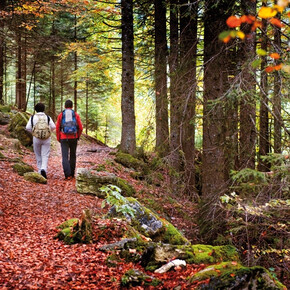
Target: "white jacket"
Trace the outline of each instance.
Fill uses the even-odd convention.
[[[39,117],[44,116],[47,118],[46,116],[47,116],[46,114],[42,112],[39,112],[35,114],[33,118],[33,125],[35,125],[38,121]],[[52,119],[49,116],[49,126],[52,132],[56,127],[56,126]],[[30,132],[32,132],[32,127],[31,120],[32,116],[31,116],[26,126],[26,130]]]

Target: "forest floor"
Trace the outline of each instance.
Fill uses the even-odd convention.
[[[30,183],[13,171],[11,162],[7,159],[0,160],[0,289],[120,289],[120,278],[129,269],[133,267],[137,269],[142,266],[119,262],[115,267],[108,267],[106,260],[109,254],[98,250],[100,246],[116,241],[117,237],[113,230],[104,237],[96,244],[85,244],[67,245],[54,238],[57,232],[57,226],[68,219],[81,216],[83,209],[90,209],[96,215],[101,215],[106,212],[101,207],[102,199],[93,196],[76,193],[75,180],[68,181],[64,180],[61,162],[60,146],[56,140],[52,141],[51,155],[49,161],[47,184]],[[106,166],[106,170],[110,171],[125,179],[135,187],[138,197],[148,200],[148,196],[164,206],[160,211],[170,217],[173,224],[184,233],[187,238],[196,243],[197,231],[194,221],[195,206],[185,199],[174,203],[164,202],[163,198],[168,197],[167,187],[147,185],[143,182],[132,179],[128,170],[114,163],[113,156],[109,154],[113,149],[90,142],[81,139],[77,152],[77,167],[91,168],[101,164]],[[165,281],[161,289],[172,289],[178,285],[185,289],[191,289],[186,287],[186,277],[197,270],[200,266],[192,265],[180,271],[172,271],[168,274],[159,274],[158,278]],[[6,138],[0,138],[0,146],[5,148],[3,154],[9,158],[21,157],[23,161],[31,165],[36,169],[35,154],[29,149],[22,147],[20,151],[16,151]],[[0,126],[0,134],[7,134],[7,126]],[[145,289],[139,286],[133,289]]]

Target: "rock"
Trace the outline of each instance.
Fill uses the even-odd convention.
[[[158,286],[161,282],[161,281],[142,272],[138,270],[134,269],[130,269],[122,276],[121,281],[121,285],[124,287],[129,288],[134,287],[139,285],[150,286]]]
[[[178,259],[185,260],[189,264],[212,264],[224,261],[238,261],[239,259],[238,253],[235,247],[228,245],[224,246],[198,245],[180,245],[160,244],[162,243],[155,244],[151,243],[149,248],[148,246],[142,257],[142,265],[148,270],[153,271],[169,260],[174,259]]]
[[[45,184],[47,183],[47,179],[44,178],[41,174],[34,172],[26,172],[28,173],[24,173],[24,179],[28,181],[36,183]]]
[[[85,168],[78,168],[77,171],[76,184],[77,192],[85,194],[92,194],[97,196],[100,198],[106,198],[106,193],[100,191],[100,188],[105,185],[110,185],[108,184],[119,186],[122,191],[123,196],[131,196],[135,194],[135,189],[124,180],[120,178],[118,178],[115,174],[104,171],[89,170]]]
[[[90,212],[87,208],[86,210],[84,210],[80,219],[75,218],[67,220],[58,227],[62,230],[54,237],[64,241],[66,244],[85,243],[91,243],[92,241],[92,217]]]
[[[0,112],[4,113],[8,113],[11,112],[11,106],[5,105],[0,105]]]
[[[10,120],[10,115],[6,113],[4,113],[0,111],[0,125],[5,125],[9,124]]]
[[[33,138],[31,133],[27,131],[26,130],[25,128],[30,116],[29,114],[22,112],[17,112],[19,113],[15,114],[11,120],[9,127],[9,131],[11,132],[11,136],[18,139],[21,143],[21,144],[25,146],[29,146],[32,145]]]
[[[126,238],[114,243],[105,245],[99,248],[99,250],[104,251],[121,250],[125,248],[128,243],[133,243],[137,242],[137,238]]]
[[[172,224],[165,220],[160,218],[149,209],[143,206],[135,199],[131,197],[127,197],[128,205],[134,212],[134,217],[131,217],[131,215],[119,213],[118,214],[113,206],[108,213],[109,216],[114,217],[122,216],[126,218],[136,230],[147,237],[151,238],[154,241],[162,241],[163,243],[167,243],[179,245],[184,244],[189,244],[189,242]]]
[[[115,157],[115,161],[118,163],[119,163],[128,168],[133,168],[134,170],[142,172],[142,174],[148,174],[149,172],[149,168],[146,163],[132,156],[132,155],[121,152],[118,152]]]
[[[198,289],[251,289],[255,290],[262,289],[273,289],[271,290],[280,289],[286,289],[286,287],[277,280],[271,275],[269,271],[264,268],[259,266],[251,267],[246,267],[236,262],[224,262],[216,265],[212,265],[197,273],[189,279],[189,282],[194,284],[194,282],[206,280],[210,279],[209,282],[200,285]]]
[[[26,173],[29,172],[33,172],[34,170],[34,168],[30,165],[23,162],[18,162],[20,163],[17,163],[12,166],[14,171],[18,173],[18,174],[22,176]]]

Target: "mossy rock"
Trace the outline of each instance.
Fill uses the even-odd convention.
[[[34,183],[45,184],[47,183],[47,179],[44,178],[41,174],[34,172],[26,172],[28,173],[24,173],[24,179],[26,180]]]
[[[164,219],[161,219],[158,215],[154,213],[149,209],[140,204],[135,198],[127,197],[128,205],[134,213],[134,217],[121,212],[117,213],[114,207],[111,208],[108,215],[112,217],[116,216],[118,217],[120,216],[126,218],[137,231],[143,235],[157,242],[158,241],[177,245],[182,244],[190,244],[188,240],[184,237],[182,233],[177,230],[173,225]]]
[[[9,123],[11,119],[10,114],[6,113],[4,113],[0,111],[0,125],[5,125],[9,124]]]
[[[61,229],[54,238],[56,238],[60,240],[63,240],[66,244],[87,243],[91,243],[92,241],[92,225],[91,214],[89,210],[84,210],[81,218],[80,219],[76,218],[73,218],[66,221],[57,227]]]
[[[251,267],[246,267],[234,261],[232,262],[226,262],[215,265],[212,265],[197,273],[189,279],[189,282],[194,284],[194,282],[198,281],[202,281],[210,279],[206,284],[201,285],[198,289],[267,289],[271,290],[280,289],[286,289],[286,287],[276,279],[272,276],[270,272],[264,268],[259,266]]]
[[[1,151],[0,153],[0,159],[4,159],[5,157],[5,156]]]
[[[22,163],[17,163],[12,166],[13,167],[13,171],[17,172],[18,174],[22,176],[26,173],[29,172],[33,172],[34,170],[34,169],[31,165],[21,162]]]
[[[0,105],[0,112],[6,113],[10,113],[11,111],[11,106],[7,105]]]
[[[32,143],[33,139],[32,134],[25,129],[27,123],[30,117],[30,115],[26,113],[22,112],[17,112],[19,113],[15,114],[11,120],[9,127],[9,131],[11,132],[11,136],[18,139],[21,143],[22,145],[26,146],[30,146]]]
[[[118,163],[119,163],[128,168],[132,168],[137,171],[141,171],[144,174],[148,174],[149,172],[149,168],[146,163],[136,158],[129,154],[121,152],[118,152],[115,157],[115,161]]]
[[[122,191],[122,196],[134,196],[136,192],[134,188],[125,180],[117,177],[115,174],[103,171],[101,172],[94,170],[89,170],[85,168],[78,168],[77,171],[76,184],[77,192],[85,194],[92,194],[97,196],[100,198],[106,198],[106,193],[101,191],[100,188],[107,185],[115,185],[119,187]]]
[[[153,271],[168,261],[174,258],[176,259],[185,260],[187,264],[212,264],[219,263],[225,261],[239,261],[238,253],[235,247],[229,245],[225,246],[216,246],[197,244],[199,245],[181,245],[159,244],[151,244],[148,248],[144,254],[142,258],[142,263],[144,267],[148,270]]]
[[[127,288],[139,286],[139,285],[146,286],[157,286],[161,284],[162,283],[161,281],[142,272],[138,270],[134,269],[129,269],[121,278],[121,284],[122,286]]]
[[[120,178],[117,178],[116,184],[113,184],[119,187],[122,191],[122,195],[126,197],[130,197],[135,196],[136,192],[134,188],[124,179]]]

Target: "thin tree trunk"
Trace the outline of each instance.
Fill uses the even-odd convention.
[[[122,18],[122,98],[121,102],[122,118],[122,129],[121,144],[120,149],[124,152],[131,154],[134,154],[136,149],[135,119],[134,96],[134,46],[133,23],[133,0],[121,0]]]
[[[182,161],[180,152],[181,148],[180,130],[181,126],[181,106],[180,102],[178,78],[178,74],[177,70],[179,63],[178,29],[178,0],[170,0],[170,50],[169,59],[170,81],[170,159],[171,165],[177,173],[180,173],[182,169]],[[179,187],[181,179],[179,174],[171,174],[171,187],[173,192],[176,193],[179,191]]]
[[[265,70],[267,63],[266,57],[263,57],[261,65],[261,86],[260,84],[261,89],[260,98],[261,98],[260,105],[260,114],[259,147],[259,158],[258,169],[261,171],[269,171],[269,165],[266,161],[262,160],[262,156],[266,156],[270,152],[269,133],[269,122],[268,99],[268,76]],[[262,20],[263,24],[262,34],[263,32],[261,47],[263,50],[267,51],[267,24],[266,20]]]
[[[4,20],[0,19],[0,104],[4,104],[4,71],[5,61],[4,63],[5,57],[5,47],[4,30],[5,24]],[[0,11],[2,11],[4,10],[6,5],[6,1],[4,0],[0,2]]]
[[[78,83],[77,78],[75,75],[74,86],[74,110],[77,111],[77,95]],[[76,50],[74,53],[74,66],[75,74],[77,73],[78,65],[78,56]],[[74,35],[75,43],[77,40],[77,16],[75,15],[74,31]]]
[[[182,143],[182,150],[184,153],[184,166],[185,174],[184,178],[185,186],[185,190],[187,194],[193,196],[195,191],[195,170],[194,166],[195,146],[195,115],[196,93],[196,62],[197,40],[197,1],[180,0],[180,50],[180,77],[179,75],[181,89],[182,111],[182,133],[181,137]]]
[[[241,169],[244,168],[255,168],[256,140],[257,139],[256,128],[256,100],[255,102],[256,86],[255,73],[251,65],[251,63],[255,56],[256,45],[255,44],[255,32],[251,32],[251,26],[243,23],[242,29],[245,34],[249,36],[240,43],[239,57],[241,64],[240,85],[241,89],[244,94],[240,101],[240,134],[239,163],[237,167]],[[256,15],[256,2],[251,0],[245,0],[241,2],[242,15]]]
[[[281,131],[282,124],[281,109],[281,97],[282,83],[282,79],[280,71],[276,71],[274,74],[274,86],[273,107],[274,115],[274,152],[277,153],[281,153],[282,151],[281,138],[282,138]],[[275,27],[274,41],[275,49],[280,55],[282,51],[281,46],[281,29],[277,27]]]
[[[168,109],[167,86],[167,59],[166,61],[167,53],[166,26],[166,2],[162,0],[154,0],[155,6],[155,82],[156,104],[156,149],[160,156],[167,156],[169,149],[169,139],[168,116]]]

